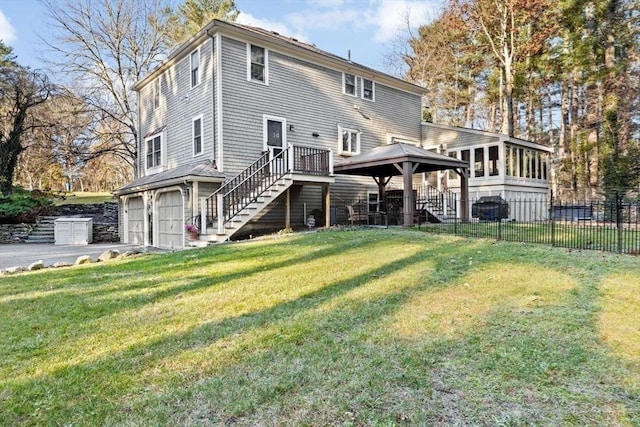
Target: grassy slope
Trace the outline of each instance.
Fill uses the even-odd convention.
[[[461,424],[632,425],[640,424],[640,337],[637,314],[640,310],[640,267],[637,258],[441,236],[397,230],[373,230],[318,233],[220,246],[94,266],[0,278],[0,423],[7,425],[28,424],[133,425],[284,424],[341,425]]]

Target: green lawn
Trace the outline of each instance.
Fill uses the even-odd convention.
[[[636,257],[434,235],[421,232],[390,229],[322,232],[225,245],[88,266],[0,278],[0,422],[4,425],[577,425],[640,425],[640,264]]]

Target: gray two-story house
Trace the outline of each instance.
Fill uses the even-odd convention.
[[[331,200],[364,199],[378,188],[371,178],[333,174],[333,163],[393,142],[420,144],[422,131],[420,120],[422,88],[318,49],[312,45],[262,29],[214,20],[176,50],[156,69],[134,86],[139,98],[139,143],[138,178],[116,192],[121,200],[121,237],[124,242],[170,248],[181,247],[188,243],[190,229],[197,227],[200,240],[225,240],[242,229],[246,234],[253,226],[275,229],[305,224],[311,211],[322,212],[321,222],[330,223]]]

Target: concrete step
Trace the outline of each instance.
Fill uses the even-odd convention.
[[[37,229],[28,234],[31,236],[49,236],[53,237],[55,235],[54,231],[47,231],[37,230]]]
[[[54,243],[55,241],[54,237],[52,236],[37,236],[29,235],[25,241],[25,243]]]

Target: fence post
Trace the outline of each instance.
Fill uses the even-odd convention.
[[[551,221],[551,244],[554,248],[555,246],[555,228],[554,207],[554,203],[553,192],[551,192],[550,201],[550,209],[549,213]]]
[[[622,198],[616,191],[616,215],[617,237],[617,252],[622,254]]]

